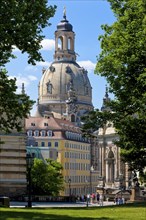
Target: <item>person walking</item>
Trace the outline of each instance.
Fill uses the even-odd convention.
[[[101,193],[99,196],[99,202],[100,206],[103,206],[103,195]]]

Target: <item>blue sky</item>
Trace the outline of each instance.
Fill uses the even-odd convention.
[[[104,96],[105,92],[105,87],[106,83],[105,79],[101,77],[94,74],[94,70],[97,60],[96,58],[99,54],[101,50],[100,46],[100,42],[98,40],[98,36],[102,34],[101,25],[104,24],[112,24],[115,19],[108,2],[105,0],[89,0],[91,1],[83,0],[69,0],[65,1],[49,0],[48,3],[50,5],[57,5],[57,10],[54,17],[49,20],[52,25],[44,29],[45,38],[42,43],[43,47],[41,51],[43,57],[45,61],[44,63],[40,62],[35,66],[28,65],[27,60],[27,54],[22,55],[20,51],[15,48],[14,53],[17,57],[17,59],[13,59],[6,67],[10,76],[13,77],[15,76],[17,79],[18,92],[20,92],[22,83],[26,84],[25,85],[25,92],[29,95],[31,99],[37,101],[38,93],[38,84],[42,74],[42,69],[43,67],[47,68],[53,60],[54,48],[54,33],[56,29],[57,24],[62,20],[63,15],[63,11],[64,5],[66,8],[66,13],[67,19],[73,26],[73,30],[76,34],[75,39],[75,52],[80,55],[77,58],[77,63],[87,69],[89,78],[91,83],[93,93],[92,94],[93,99],[92,100],[95,108],[100,108],[102,104],[102,100]],[[35,110],[35,105],[31,113],[33,114]]]

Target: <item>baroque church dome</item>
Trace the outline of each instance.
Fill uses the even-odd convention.
[[[55,32],[55,47],[54,60],[51,64],[47,69],[43,69],[41,79],[39,85],[39,90],[38,107],[37,114],[41,114],[43,116],[48,113],[52,113],[56,118],[62,118],[67,117],[68,120],[73,114],[74,116],[73,122],[79,121],[80,116],[89,111],[93,109],[92,100],[92,88],[88,77],[87,72],[84,68],[79,66],[76,61],[76,54],[74,49],[75,33],[73,32],[73,28],[71,24],[67,21],[66,16],[66,12],[64,12],[63,20],[57,25],[57,29]]]

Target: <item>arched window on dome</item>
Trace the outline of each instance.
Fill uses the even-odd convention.
[[[49,82],[46,83],[47,87],[47,93],[52,94],[52,85],[49,79]]]
[[[67,42],[68,45],[68,49],[71,50],[71,38],[68,38],[68,44]]]
[[[68,39],[68,49],[70,50],[74,50],[73,41],[73,40],[70,36]]]
[[[75,115],[73,113],[71,116],[71,122],[75,122]]]
[[[59,50],[63,50],[63,45],[64,47],[63,42],[63,37],[61,35],[58,39],[58,50],[61,49]]]

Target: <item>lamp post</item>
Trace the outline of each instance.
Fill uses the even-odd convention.
[[[93,164],[90,168],[90,194],[92,194],[92,173],[94,170]]]
[[[86,205],[88,208],[90,197],[90,195],[88,191],[88,180],[84,181],[86,182]]]
[[[69,201],[71,201],[71,178],[68,179],[69,189]]]
[[[31,175],[31,171],[33,163],[33,158],[31,154],[27,154],[26,158],[27,164],[28,178],[28,207],[31,208],[32,206],[32,190]]]

